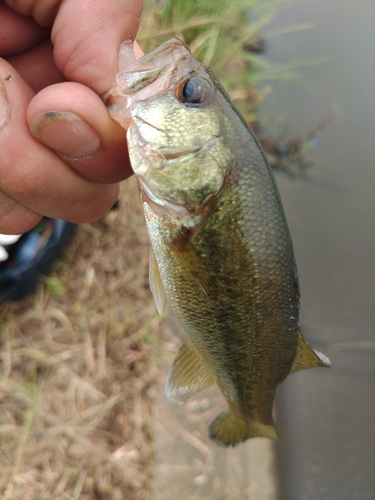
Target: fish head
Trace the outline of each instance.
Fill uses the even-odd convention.
[[[196,217],[202,210],[206,210],[211,200],[217,197],[224,184],[232,157],[230,149],[226,146],[227,124],[222,108],[229,105],[224,92],[211,70],[193,58],[187,46],[178,39],[172,39],[134,63],[125,71],[117,74],[117,84],[103,97],[112,118],[127,130],[127,140],[132,167],[138,179],[142,195],[162,213],[170,211],[178,215],[189,215]]]

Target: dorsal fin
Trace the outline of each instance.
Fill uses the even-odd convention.
[[[209,374],[195,350],[189,338],[188,338],[180,348],[174,360],[169,372],[165,388],[168,399],[178,403],[182,403],[200,391],[211,386],[214,382],[213,377]]]
[[[304,338],[301,332],[298,332],[298,342],[296,354],[291,369],[289,373],[292,373],[301,370],[312,368],[323,367],[327,367],[331,366],[330,360],[323,354],[313,350]]]
[[[156,260],[152,246],[150,246],[149,265],[149,278],[150,288],[153,295],[154,301],[157,309],[160,315],[162,315],[164,307],[166,295],[165,290],[162,283],[161,278],[159,267]]]

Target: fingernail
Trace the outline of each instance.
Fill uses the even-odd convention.
[[[127,41],[123,42],[120,47],[119,55],[118,60],[118,71],[120,72],[124,71],[132,64],[136,61],[136,60],[134,52],[133,43],[132,39]]]
[[[9,120],[10,114],[10,105],[8,100],[6,94],[4,86],[0,83],[0,127],[1,127],[6,124]]]
[[[69,112],[52,111],[39,114],[31,121],[30,130],[31,134],[47,146],[59,154],[70,159],[80,159],[94,154],[100,147],[100,140],[94,129],[87,123],[78,116]]]

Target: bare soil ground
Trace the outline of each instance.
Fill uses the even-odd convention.
[[[154,455],[153,446],[153,411],[158,382],[158,338],[159,321],[148,286],[148,241],[138,192],[133,179],[124,186],[119,210],[111,212],[99,223],[80,226],[64,260],[58,263],[52,276],[39,285],[36,294],[19,303],[10,303],[0,306],[1,365],[0,370],[0,498],[16,500],[85,499],[151,499]]]

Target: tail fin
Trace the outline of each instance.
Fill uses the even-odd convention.
[[[275,440],[277,439],[277,434],[274,426],[252,421],[246,421],[235,416],[231,410],[222,413],[209,425],[209,437],[219,445],[227,447],[230,446],[235,446],[248,439],[254,437],[266,437]]]

